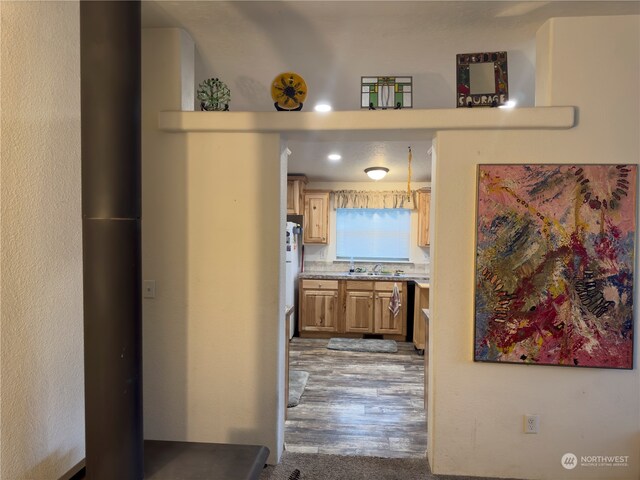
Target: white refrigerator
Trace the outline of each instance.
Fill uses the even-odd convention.
[[[286,273],[285,285],[285,303],[287,307],[294,305],[294,310],[290,318],[290,333],[289,337],[290,339],[294,336],[297,314],[297,304],[296,293],[298,289],[298,274],[301,268],[301,250],[302,246],[301,237],[301,229],[298,224],[291,222],[287,222],[286,227],[285,269]]]

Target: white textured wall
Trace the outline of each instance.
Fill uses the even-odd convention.
[[[143,278],[157,281],[156,299],[143,299],[143,404],[145,438],[183,439],[185,434],[183,425],[186,414],[184,364],[186,360],[186,333],[185,329],[187,277],[186,246],[186,200],[187,166],[184,160],[186,142],[183,136],[167,136],[157,131],[157,115],[160,110],[180,110],[184,105],[182,92],[190,87],[182,82],[189,74],[182,74],[183,54],[188,48],[183,43],[194,43],[178,29],[142,29],[142,254]],[[175,433],[177,438],[165,437],[167,429]]]
[[[144,393],[145,437],[150,439],[267,445],[271,452],[270,462],[277,462],[282,449],[283,395],[284,298],[281,293],[284,259],[284,171],[279,134],[228,134],[212,133],[174,134],[157,131],[157,111],[180,108],[181,90],[188,87],[181,72],[185,65],[180,54],[185,37],[176,29],[151,29],[143,31],[143,277],[156,281],[156,299],[145,299],[143,306],[144,347]]]
[[[0,477],[4,480],[49,480],[58,478],[84,457],[83,329],[82,318],[82,268],[80,170],[80,97],[79,2],[1,2],[1,128],[1,307],[1,378],[2,386],[0,435],[2,459]]]
[[[635,369],[621,370],[473,363],[473,315],[476,170],[479,163],[640,163],[640,112],[637,89],[640,84],[640,17],[556,18],[539,30],[538,59],[543,77],[536,96],[547,105],[576,105],[579,110],[578,126],[568,131],[442,132],[437,134],[434,184],[435,224],[432,269],[430,351],[430,456],[434,473],[545,479],[640,479],[640,373],[638,369],[638,291],[636,287],[635,332]],[[567,452],[582,455],[629,455],[629,467],[578,467],[571,471],[561,468],[560,457]],[[540,434],[526,436],[522,431],[524,413],[540,414]],[[636,278],[640,269],[640,264],[636,263]]]
[[[280,304],[280,270],[284,265],[278,254],[284,234],[280,219],[280,135],[268,134],[209,134],[188,134],[187,226],[188,305],[185,319],[187,356],[185,365],[187,412],[185,423],[187,439],[201,441],[264,444],[270,448],[273,460],[278,458],[281,444],[276,442],[278,414],[283,408],[283,392],[278,390],[280,348],[284,334],[282,319],[285,306]]]

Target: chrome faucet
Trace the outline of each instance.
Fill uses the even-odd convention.
[[[379,274],[382,269],[382,265],[381,264],[377,264],[373,267],[372,272],[375,275]]]

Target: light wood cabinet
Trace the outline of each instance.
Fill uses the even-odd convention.
[[[308,182],[307,177],[303,175],[289,175],[287,179],[287,215],[303,215],[304,203],[304,193],[305,187]]]
[[[415,288],[413,324],[413,340],[414,346],[422,355],[426,349],[428,337],[427,334],[427,327],[425,319],[422,313],[422,309],[429,308],[429,285],[425,283],[422,284],[418,283]]]
[[[338,332],[339,328],[338,301],[338,281],[323,280],[317,281],[303,280],[300,292],[300,319],[299,328],[300,332]]]
[[[354,337],[370,334],[376,334],[402,341],[406,340],[407,299],[406,282],[330,280],[314,280],[306,279],[302,281],[300,294],[301,308],[299,327],[302,336],[322,337],[337,334]],[[399,311],[395,316],[389,309],[395,283],[399,287],[401,306]],[[332,298],[336,300],[341,307],[337,313]]]
[[[430,215],[431,191],[419,190],[417,193],[418,227],[418,246],[425,247],[430,246],[430,233],[429,231]]]
[[[352,333],[369,333],[373,331],[373,282],[369,282],[347,281],[347,285],[345,295],[345,332]]]
[[[406,332],[406,299],[405,284],[401,282],[397,283],[399,288],[401,305],[400,310],[395,316],[389,308],[393,293],[393,288],[394,282],[376,282],[374,296],[374,333],[394,335],[404,335]]]
[[[329,191],[307,190],[304,195],[303,243],[308,244],[327,244],[329,236],[329,204],[330,200]]]

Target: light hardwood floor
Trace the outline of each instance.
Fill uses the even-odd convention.
[[[424,457],[427,443],[426,419],[424,407],[424,358],[416,353],[412,343],[398,342],[398,353],[392,354],[333,351],[326,348],[328,340],[304,339],[294,337],[290,344],[290,369],[307,371],[310,375],[299,405],[288,409],[288,418],[285,425],[285,444],[288,451],[304,453],[320,453],[387,457],[391,458]]]

